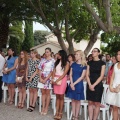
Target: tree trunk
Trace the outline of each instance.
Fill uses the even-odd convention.
[[[9,22],[8,18],[3,18],[1,22],[0,23],[0,48],[4,48],[3,47],[5,48],[7,43],[9,30]]]
[[[61,33],[56,34],[54,33],[58,39],[58,43],[60,44],[61,48],[67,52],[67,47],[66,47],[63,39]]]
[[[93,34],[90,35],[90,40],[84,52],[86,56],[87,56],[90,51],[92,48],[94,44],[97,40],[97,37],[100,31],[99,29],[97,30],[95,30]]]

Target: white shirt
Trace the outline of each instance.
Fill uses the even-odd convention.
[[[2,71],[5,63],[5,59],[0,53],[0,76],[4,76],[3,75]]]

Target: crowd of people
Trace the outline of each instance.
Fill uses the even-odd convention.
[[[83,81],[86,80],[87,84],[86,97],[88,101],[88,106],[89,120],[97,120],[100,112],[102,93],[103,95],[103,83],[110,85],[107,93],[105,102],[111,106],[109,111],[113,111],[113,119],[118,120],[118,112],[120,105],[120,66],[120,49],[115,56],[111,56],[108,54],[104,55],[100,55],[100,51],[98,48],[94,48],[91,53],[87,58],[83,51],[79,50],[74,53],[76,54],[71,54],[67,55],[67,53],[63,50],[58,51],[55,55],[50,48],[45,48],[45,52],[41,57],[36,50],[31,50],[29,55],[26,51],[21,51],[19,56],[17,56],[13,48],[9,48],[6,56],[3,55],[2,50],[0,50],[0,103],[2,100],[2,83],[4,82],[8,87],[8,104],[11,105],[14,103],[15,87],[18,87],[19,93],[19,100],[17,108],[21,109],[24,108],[25,101],[26,97],[26,89],[29,89],[30,99],[29,98],[30,103],[27,111],[30,112],[34,111],[38,95],[38,87],[41,91],[42,95],[42,108],[41,115],[45,115],[48,113],[48,109],[51,97],[50,94],[52,89],[56,97],[56,113],[53,119],[61,120],[62,118],[64,103],[64,95],[72,100],[71,107],[72,105],[72,120],[79,120],[80,106],[81,102],[80,101],[85,99],[84,92],[84,88]],[[70,84],[67,87],[67,81],[70,80]]]

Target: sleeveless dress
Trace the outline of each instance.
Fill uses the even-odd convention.
[[[84,89],[83,80],[80,81],[80,82],[75,85],[75,90],[72,90],[70,86],[69,85],[68,91],[66,97],[68,97],[75,100],[84,100]],[[86,70],[87,67],[85,66],[80,65],[82,64],[77,64],[76,62],[71,65],[72,70],[72,74],[73,84],[76,80],[77,82],[77,79],[81,77],[83,70]]]
[[[35,60],[35,61],[31,59],[29,59],[28,62],[28,74],[27,78],[28,76],[28,80],[33,74],[36,70],[38,65],[39,65],[39,60]],[[36,74],[34,78],[33,78],[31,82],[26,82],[26,87],[31,88],[37,88],[38,83],[39,79],[39,74]]]
[[[53,90],[54,88],[54,93],[57,94],[61,94],[61,95],[65,94],[66,89],[67,85],[67,74],[62,80],[62,81],[61,85],[56,85],[52,86],[54,87]],[[58,77],[63,75],[64,71],[64,69],[62,69],[61,64],[61,60],[58,65],[56,67],[56,71],[55,76],[59,76]]]
[[[102,66],[105,65],[105,62],[101,61],[103,60],[93,61],[94,60],[88,62],[90,75],[89,78],[90,76],[90,80],[91,84],[94,84],[100,76],[101,72]],[[101,102],[101,100],[103,92],[103,85],[102,81],[95,86],[95,91],[91,91],[89,88],[89,86],[87,83],[87,95],[86,93],[87,97],[86,95],[87,99],[87,100],[95,102]]]
[[[50,60],[44,59],[41,60],[39,65],[38,68],[40,71],[41,69],[41,77],[46,78],[50,73],[51,72],[53,71],[54,67],[55,60],[52,58]],[[50,79],[48,79],[45,84],[40,83],[42,84],[40,88],[49,89],[51,89]]]
[[[11,71],[7,74],[4,74],[2,80],[4,82],[8,84],[14,84],[16,81],[16,69],[15,69]],[[13,67],[15,63],[15,60],[19,57],[13,57],[15,56],[12,57],[8,60],[6,61],[7,67],[8,69]]]
[[[106,95],[106,103],[112,105],[119,107],[120,107],[120,92],[116,93],[112,92],[108,89],[108,91]],[[120,86],[120,68],[119,70],[117,66],[118,64],[117,62],[114,66],[114,72],[115,74],[113,84],[113,88],[116,88],[119,84]]]
[[[26,72],[27,64],[23,64],[25,65],[18,65],[17,71],[17,75],[16,73],[17,77],[19,77],[23,76],[22,83],[16,83],[16,86],[19,87],[25,87],[26,85]]]

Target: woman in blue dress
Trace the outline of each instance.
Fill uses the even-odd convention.
[[[14,50],[11,48],[9,48],[8,53],[9,51],[9,56],[6,62],[6,64],[3,70],[3,75],[4,73],[2,80],[3,82],[7,84],[8,88],[9,98],[8,100],[9,104],[13,104],[13,100],[15,92],[15,88],[16,74],[16,69],[18,62],[18,60]]]
[[[69,88],[68,87],[67,98],[68,96],[71,100],[72,98],[72,111],[73,117],[72,115],[72,120],[78,120],[78,116],[80,111],[80,100],[84,100],[84,92],[83,79],[85,78],[86,72],[86,65],[87,65],[84,53],[82,52],[84,51],[79,50],[77,52],[76,50],[75,56],[76,62],[75,62],[71,65],[70,76],[70,83],[71,81]]]

